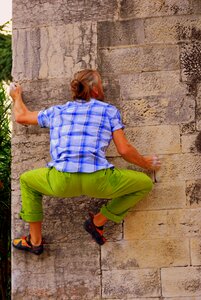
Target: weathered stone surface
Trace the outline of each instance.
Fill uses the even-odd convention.
[[[190,180],[186,182],[186,190],[187,202],[187,206],[192,208],[196,207],[200,207],[201,205],[201,180]]]
[[[97,27],[97,35],[98,47],[108,47],[113,46],[128,45],[139,44],[144,42],[144,36],[143,21],[141,20],[127,20],[123,21],[115,21],[98,22]]]
[[[14,30],[13,40],[15,56],[12,73],[15,80],[25,80],[43,79],[59,77],[72,77],[73,73],[84,68],[96,68],[96,24],[91,22],[88,22],[80,24],[71,24],[59,26],[28,29]]]
[[[180,153],[180,135],[179,126],[171,126],[161,125],[159,126],[148,126],[142,127],[128,128],[124,131],[127,138],[134,147],[142,154],[148,154],[155,153],[159,154]],[[107,151],[107,156],[113,157],[118,156],[114,143],[112,142]],[[164,141],[162,138],[165,134],[166,138]]]
[[[95,20],[93,21],[101,20],[105,20],[112,19],[116,16],[117,10],[117,1],[111,1],[109,2],[105,0],[101,1],[90,0],[86,2],[87,1],[81,1],[63,0],[59,1],[49,0],[44,0],[40,1],[38,0],[33,2],[25,0],[21,1],[17,0],[13,4],[13,18],[14,28],[27,28],[32,27],[53,25],[57,25],[72,23],[81,23],[82,21]]]
[[[120,14],[121,17],[124,18],[132,17],[135,18],[143,18],[157,16],[175,15],[190,14],[192,11],[192,6],[191,1],[187,0],[181,1],[183,0],[164,0],[166,1],[155,0],[151,1],[147,0],[141,1],[139,0],[135,1],[129,0],[125,0],[127,1],[121,1]]]
[[[153,72],[137,73],[117,75],[121,86],[121,97],[125,100],[131,100],[146,97],[160,96],[164,97],[173,95],[177,98],[179,94],[180,95],[186,94],[187,90],[186,85],[179,81],[180,75],[180,71],[162,71],[158,72]]]
[[[173,268],[165,268],[161,270],[162,290],[162,295],[166,297],[179,297],[184,296],[188,297],[201,296],[201,268],[189,267],[184,267],[186,268],[180,267],[175,267]]]
[[[154,239],[150,240],[144,240],[124,241],[113,243],[112,242],[107,244],[101,248],[102,270],[114,270],[116,269],[125,270],[141,268],[152,268],[159,267],[157,268],[172,266],[184,266],[189,265],[190,261],[189,250],[189,244],[188,239],[183,240],[175,239]]]
[[[31,297],[35,297],[37,299],[65,299],[86,300],[90,299],[99,300],[100,288],[100,276],[94,272],[85,271],[86,278],[83,278],[83,273],[79,271],[70,273],[65,269],[55,267],[54,273],[48,273],[44,272],[39,274],[32,271],[30,272],[19,273],[18,271],[13,271],[13,276],[16,278],[13,278],[15,286],[20,286],[23,279],[23,288],[13,289],[13,292],[17,294],[18,299],[35,299]],[[63,282],[63,284],[56,285],[56,282]],[[34,279],[37,277],[37,280]]]
[[[191,262],[193,266],[200,266],[201,264],[201,239],[199,238],[192,238],[190,242],[191,252]]]
[[[160,278],[158,270],[154,269],[141,269],[139,270],[123,270],[103,271],[102,277],[103,291],[103,297],[112,298],[118,298],[123,299],[124,297],[128,299],[131,297],[153,297],[160,296]]]
[[[178,95],[180,96],[171,95],[173,96],[157,97],[146,97],[130,101],[121,101],[121,108],[123,119],[124,124],[128,126],[140,126],[144,124],[147,125],[171,124],[175,124],[188,123],[195,120],[195,102],[192,96]]]
[[[197,153],[201,152],[200,150],[199,152],[199,148],[200,142],[199,140],[199,144],[198,146],[196,142],[197,141],[199,137],[199,133],[197,132],[193,133],[195,134],[182,135],[181,139],[182,147],[182,152],[185,153]]]
[[[187,154],[173,154],[169,156],[164,155],[164,156],[160,155],[160,159],[162,164],[162,168],[159,170],[158,175],[160,183],[171,182],[174,180],[180,181],[185,180],[192,180],[192,179],[196,180],[200,179],[200,171],[201,165],[200,155],[185,153]],[[109,158],[110,162],[114,164],[116,167],[121,168],[127,168],[133,170],[139,169],[135,165],[127,162],[121,158],[120,157],[116,157],[114,158]],[[141,170],[144,171],[145,173],[145,170]]]
[[[159,18],[151,18],[145,20],[145,42],[150,44],[155,43],[176,43],[179,41],[200,40],[201,19],[199,15],[195,15],[193,16],[178,16]]]
[[[178,46],[173,45],[167,46],[160,45],[158,46],[141,46],[118,48],[109,49],[105,49],[100,51],[100,62],[99,62],[101,73],[109,73],[113,74],[144,71],[142,72],[153,70],[174,70],[179,69],[179,51]],[[119,63],[121,60],[121,64]]]
[[[177,209],[175,210],[147,211],[138,211],[129,213],[125,220],[124,227],[124,237],[126,240],[143,239],[158,238],[162,238],[166,235],[166,238],[179,238],[196,237],[200,236],[201,232],[201,226],[200,221],[201,213],[201,209]]]
[[[194,85],[200,82],[201,82],[201,43],[196,41],[194,42],[189,44],[189,43],[182,45],[181,49],[180,54],[182,81],[186,81],[189,82]],[[200,29],[199,35],[201,35],[201,31]]]
[[[196,116],[196,126],[197,130],[201,131],[201,84],[199,84],[201,83],[197,84],[197,90],[196,105],[196,112],[195,110]]]
[[[106,101],[118,107],[122,114],[126,134],[131,143],[143,154],[159,154],[163,167],[156,174],[157,181],[152,192],[132,209],[122,224],[109,223],[105,227],[105,235],[108,241],[101,249],[83,229],[83,222],[88,216],[88,211],[98,212],[100,208],[108,200],[83,197],[60,199],[52,197],[44,197],[43,202],[44,211],[43,234],[46,242],[44,254],[38,257],[14,250],[12,263],[13,271],[13,300],[51,300],[55,299],[62,300],[140,300],[163,299],[176,300],[200,300],[201,294],[200,267],[201,263],[200,244],[201,228],[200,224],[201,210],[200,200],[201,162],[201,82],[200,75],[201,9],[200,0],[161,0],[67,1],[37,0],[33,1],[21,0],[13,0],[13,79],[22,83],[24,100],[29,109],[38,111],[47,107],[71,100],[70,82],[75,71],[85,68],[98,68],[102,75]],[[19,186],[19,177],[22,172],[39,167],[44,167],[49,160],[49,137],[47,129],[41,129],[37,126],[24,126],[13,124],[12,163],[12,234],[14,238],[28,233],[29,226],[18,218],[21,202]],[[107,153],[109,160],[119,167],[142,171],[153,177],[152,173],[122,160],[112,144]]]
[[[160,182],[160,178],[156,172],[156,179],[158,182],[154,184],[154,188],[153,189],[148,196],[141,201],[135,206],[134,206],[132,210],[140,210],[138,211],[145,210],[165,209],[180,208],[184,208],[186,203],[185,184],[184,182],[174,180],[174,182],[168,182],[162,183]]]

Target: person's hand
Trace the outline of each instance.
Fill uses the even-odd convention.
[[[153,156],[145,156],[143,157],[146,162],[147,169],[155,171],[159,170],[161,166],[161,163],[159,159],[156,155],[151,155]]]
[[[15,83],[11,83],[10,86],[9,94],[13,100],[14,102],[17,98],[21,97],[22,91],[22,89],[20,85]]]

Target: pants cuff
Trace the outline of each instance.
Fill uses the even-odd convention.
[[[22,212],[21,213],[20,211],[19,216],[23,221],[30,223],[31,222],[42,222],[43,220],[43,216],[42,212],[41,214],[26,214]]]
[[[100,212],[108,219],[116,223],[120,223],[124,218],[126,216],[127,212],[124,213],[120,215],[116,215],[110,212],[104,204],[101,208]]]

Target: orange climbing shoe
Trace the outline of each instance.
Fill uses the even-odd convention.
[[[102,245],[106,242],[106,238],[103,235],[103,226],[99,227],[95,226],[93,222],[93,218],[94,218],[93,214],[90,213],[90,218],[85,221],[84,224],[84,228],[90,235],[91,233],[92,238],[100,245]]]
[[[21,250],[27,251],[37,255],[39,255],[43,253],[43,242],[38,246],[34,246],[31,244],[30,235],[26,236],[24,236],[20,238],[14,239],[12,244],[16,249]]]

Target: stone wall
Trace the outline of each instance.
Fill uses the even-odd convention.
[[[99,1],[45,0],[13,0],[13,79],[22,83],[24,100],[30,109],[39,110],[52,105],[66,102],[70,97],[69,82],[74,72],[84,68],[98,68],[103,79],[107,101],[117,106],[121,111],[126,128],[125,132],[130,140],[142,154],[158,153],[164,166],[157,175],[157,182],[152,193],[131,211],[123,224],[117,225],[109,222],[106,232],[108,242],[100,249],[81,228],[89,210],[96,211],[104,201],[85,197],[73,199],[44,198],[45,217],[43,227],[44,236],[46,241],[45,252],[42,256],[36,257],[29,254],[13,251],[12,280],[13,300],[52,299],[92,300],[108,299],[142,299],[197,300],[201,299],[201,161],[201,65],[201,2],[197,0],[103,0]],[[24,171],[45,165],[49,158],[48,131],[34,126],[27,127],[13,124],[12,151],[13,155],[12,174],[12,196],[13,236],[25,234],[28,227],[18,217],[20,206],[19,175]],[[122,160],[112,145],[108,151],[108,157],[117,166],[136,170],[135,166]]]

